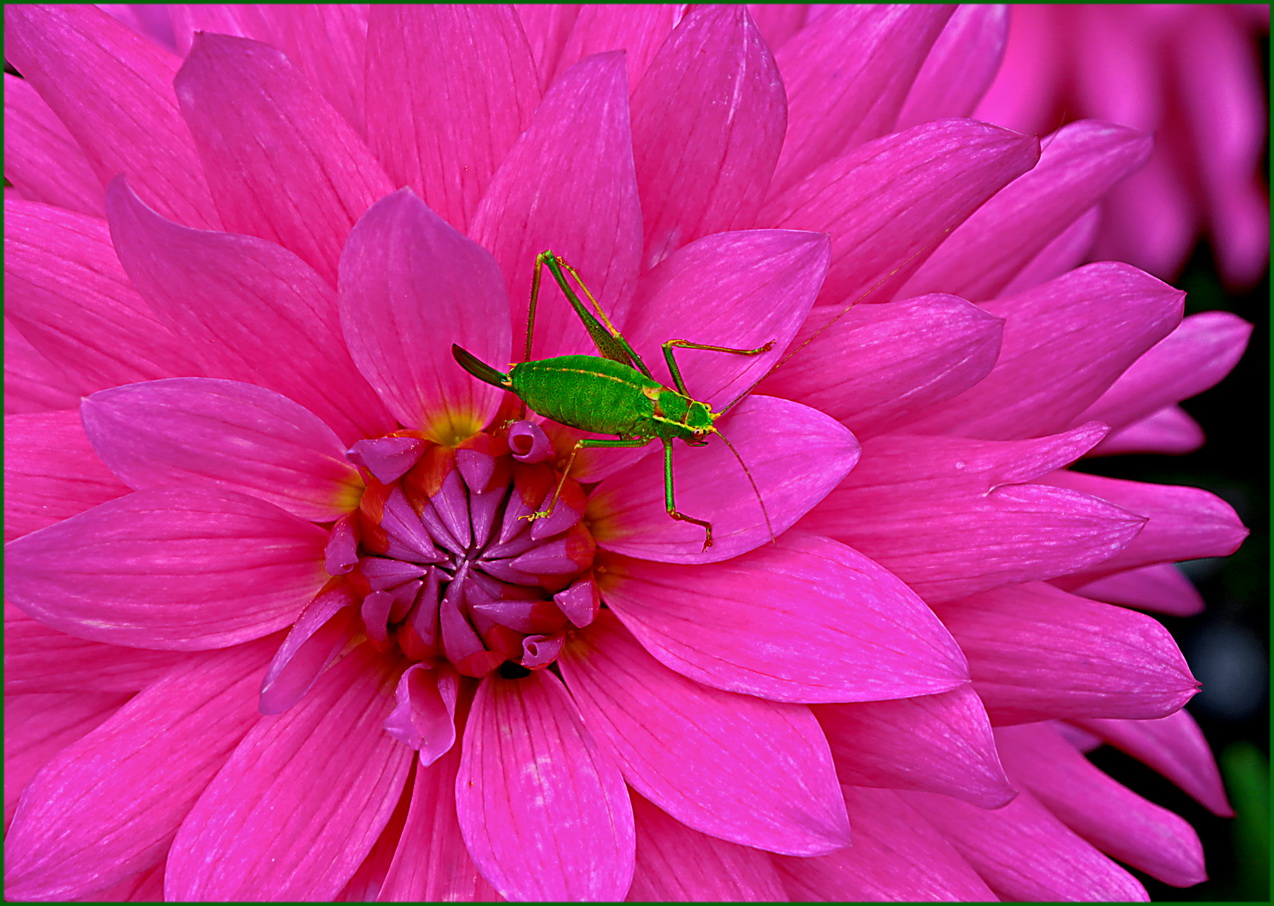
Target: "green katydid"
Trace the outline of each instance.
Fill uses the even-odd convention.
[[[705,532],[703,551],[712,545],[712,523],[678,512],[674,497],[672,441],[679,438],[689,446],[704,446],[710,433],[720,437],[738,461],[754,490],[772,540],[774,533],[759,488],[739,454],[714,424],[761,381],[756,381],[718,412],[690,395],[674,356],[674,349],[693,349],[752,357],[773,349],[773,341],[751,350],[672,339],[661,344],[675,390],[656,381],[642,359],[613,324],[574,268],[550,250],[536,256],[531,289],[524,361],[511,365],[508,373],[500,372],[453,343],[452,352],[457,362],[474,377],[517,395],[525,407],[562,424],[593,433],[617,435],[617,439],[585,438],[575,443],[547,508],[524,516],[530,521],[551,515],[579,449],[638,447],[660,440],[664,455],[665,508],[671,518],[701,526]],[[586,355],[569,355],[531,361],[531,342],[543,267],[547,267],[590,336],[601,357]],[[769,375],[921,253],[924,247],[789,352],[765,373]],[[590,312],[565,278],[569,273],[597,312]]]

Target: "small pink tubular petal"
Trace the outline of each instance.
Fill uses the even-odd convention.
[[[1017,442],[988,442],[954,438],[884,435],[867,442],[861,464],[807,516],[803,527],[840,539],[899,576],[928,602],[947,600],[1001,585],[1062,575],[1104,560],[1129,543],[1144,523],[1144,518],[1083,494],[1021,483],[1073,461],[1102,436],[1105,427],[1092,424],[1065,434]]]
[[[775,177],[776,190],[791,187],[812,170],[841,153],[892,130],[905,99],[932,46],[952,14],[952,9],[933,6],[889,7],[841,6],[810,22],[775,54],[788,97],[789,127]]]
[[[747,846],[794,855],[827,854],[849,843],[849,827],[824,734],[806,706],[775,703],[704,687],[662,666],[645,652],[634,638],[604,611],[589,627],[576,633],[558,661],[571,694],[603,752],[618,765],[631,786],[669,815],[701,832]]]
[[[101,185],[76,141],[28,81],[6,72],[4,76],[4,176],[8,183],[21,191],[24,198],[99,217],[103,216]]]
[[[1202,612],[1205,606],[1203,597],[1188,578],[1173,563],[1163,563],[1113,574],[1074,588],[1075,593],[1100,601],[1143,609],[1175,616],[1191,616]]]
[[[124,383],[201,372],[190,353],[154,315],[132,286],[116,256],[105,221],[33,202],[5,202],[4,232],[5,315],[43,356],[66,372],[81,393]]]
[[[324,582],[323,557],[324,531],[267,503],[232,493],[212,490],[169,488],[131,493],[10,543],[6,551],[6,593],[10,601],[41,622],[81,637],[134,647],[194,650],[228,646],[264,636],[289,624]]]
[[[1171,634],[1152,618],[1133,611],[1080,598],[1039,582],[1006,587],[936,606],[937,613],[968,655],[975,688],[996,724],[1022,723],[1060,717],[1157,718],[1176,711],[1199,690]]]
[[[6,316],[3,329],[4,350],[3,354],[4,374],[4,415],[12,415],[74,409],[78,406],[80,396],[75,383],[65,371],[36,349]]]
[[[675,386],[659,347],[674,338],[738,349],[756,349],[772,342],[771,351],[753,356],[681,349],[674,350],[680,371],[691,396],[720,410],[746,391],[779,360],[807,316],[825,276],[828,258],[828,240],[824,234],[782,230],[751,230],[713,234],[682,247],[642,277],[630,311],[611,312],[624,326],[622,331],[659,380],[669,387]]]
[[[490,253],[452,228],[405,188],[376,203],[353,229],[340,263],[340,319],[352,358],[400,423],[410,428],[423,428],[434,442],[452,444],[480,430],[493,417],[505,393],[468,375],[454,360],[450,346],[457,344],[497,369],[506,367],[512,341],[503,278]]]
[[[1008,36],[1009,12],[1007,7],[975,4],[959,6],[951,16],[927,56],[909,91],[893,129],[897,131],[944,116],[967,116],[972,112],[989,86],[1001,64]]]
[[[68,899],[123,880],[162,861],[174,834],[193,804],[258,717],[254,690],[271,651],[271,642],[264,640],[222,651],[187,656],[181,664],[129,702],[101,726],[60,753],[33,778],[25,793],[6,842],[6,894],[23,899]],[[111,782],[104,782],[103,765],[109,765]]]
[[[582,7],[560,4],[527,3],[514,5],[535,59],[540,86],[545,86],[551,82],[563,49]]]
[[[1113,901],[1144,901],[1148,898],[1142,886],[1136,879],[1070,830],[1026,791],[999,810],[985,810],[950,798],[927,793],[900,794],[946,837],[959,854],[965,858],[1000,899],[1030,901],[1100,900]]]
[[[536,671],[515,682],[490,673],[479,686],[466,725],[456,785],[456,804],[460,830],[474,862],[502,896],[511,899],[548,900],[620,900],[627,893],[633,877],[635,840],[629,795],[614,764],[595,746],[559,680],[547,671]]]
[[[786,901],[785,892],[768,854],[753,848],[735,845],[688,828],[634,793],[632,799],[636,830],[636,871],[628,899],[635,902],[668,902],[719,901],[742,902]]]
[[[687,11],[687,4],[625,4],[616,6],[582,6],[557,61],[556,79],[560,79],[569,68],[588,56],[610,51],[625,51],[628,85],[638,85],[658,52]]]
[[[939,240],[1003,187],[1035,164],[1040,153],[1037,139],[969,120],[942,120],[886,136],[831,161],[789,189],[771,195],[758,218],[760,222],[791,229],[823,230],[832,235],[832,264],[819,301],[826,310],[812,319],[807,335],[844,306],[870,291],[873,301],[887,301]]]
[[[459,231],[466,231],[478,204],[500,162],[527,125],[540,95],[530,48],[513,9],[505,7],[427,6],[373,6],[368,16],[367,142],[395,184],[414,187],[431,209]]]
[[[393,185],[352,127],[306,81],[283,54],[272,47],[245,39],[207,33],[199,34],[174,83],[181,110],[198,149],[225,229],[274,241],[297,255],[334,286],[337,261],[351,226],[375,200],[392,191]]]
[[[180,60],[91,5],[50,7],[8,7],[5,11],[5,56],[52,109],[84,151],[101,187],[123,172],[146,201],[169,218],[197,227],[217,227],[218,220],[199,160],[177,109],[172,84]]]
[[[5,507],[4,532],[6,541],[47,526],[126,493],[128,489],[94,453],[73,410],[6,416],[4,420],[4,485]]]
[[[910,294],[941,290],[979,301],[996,297],[1014,276],[1083,213],[1099,201],[1111,186],[1141,165],[1150,153],[1152,140],[1148,134],[1126,127],[1091,121],[1069,124],[1044,143],[1038,166],[1006,187],[962,224],[908,282],[904,291]]]
[[[1111,434],[1091,452],[1089,456],[1100,456],[1136,453],[1154,453],[1166,455],[1180,455],[1194,451],[1202,447],[1206,439],[1201,426],[1179,406],[1168,406]]]
[[[761,391],[801,401],[828,414],[850,427],[860,439],[894,429],[936,404],[952,398],[977,383],[991,371],[999,353],[1004,321],[957,297],[938,293],[883,305],[860,305],[820,337],[810,350],[800,352],[761,385]]]
[[[894,791],[848,787],[843,787],[847,807],[854,817],[854,844],[829,855],[810,858],[777,857],[773,859],[789,898],[795,901],[990,901],[996,899],[976,872],[938,831],[929,825],[917,811]]]
[[[760,492],[764,513],[747,475],[723,443],[710,442],[705,448],[674,448],[673,467],[677,509],[687,515],[714,523],[713,545],[703,551],[704,531],[700,526],[672,520],[664,509],[663,456],[654,454],[603,480],[590,497],[588,511],[592,533],[601,549],[644,559],[676,563],[703,563],[723,560],[754,549],[786,530],[818,503],[848,474],[858,457],[858,443],[844,427],[816,410],[778,398],[751,396],[721,423]]]
[[[607,311],[626,303],[634,289],[641,251],[641,217],[632,157],[623,54],[609,53],[587,58],[555,81],[536,111],[529,129],[518,139],[493,177],[473,219],[469,235],[494,254],[504,276],[518,338],[524,335],[535,255],[550,248],[571,263]],[[536,342],[532,357],[595,351],[577,317],[545,273],[536,318]],[[628,10],[606,9],[620,17]]]
[[[1210,747],[1193,718],[1184,709],[1158,720],[1080,720],[1075,722],[1077,726],[1146,764],[1170,780],[1213,812],[1224,817],[1233,815]]]
[[[107,189],[107,208],[116,249],[132,281],[164,323],[189,343],[209,375],[260,384],[287,396],[323,419],[345,440],[390,430],[394,425],[344,349],[333,290],[301,259],[272,243],[239,234],[194,230],[166,221],[144,206],[121,180]]]
[[[705,685],[773,700],[801,702],[838,702],[904,698],[952,689],[967,681],[967,665],[954,641],[921,600],[897,578],[849,547],[819,536],[793,532],[736,559],[709,565],[673,565],[607,557],[601,584],[603,599],[644,647],[664,665]]]
[[[4,703],[4,825],[6,833],[13,818],[20,796],[33,775],[67,746],[86,735],[116,712],[132,696],[123,692],[78,691],[10,695],[6,692]]]
[[[1102,396],[1077,417],[1077,421],[1099,420],[1117,429],[1147,417],[1166,406],[1187,399],[1212,387],[1226,376],[1242,356],[1253,328],[1251,324],[1231,313],[1216,311],[1187,316],[1174,331],[1149,350],[1128,368]]]
[[[1040,479],[1040,483],[1092,495],[1148,518],[1146,526],[1133,542],[1099,565],[1067,580],[1067,587],[1073,587],[1083,581],[1127,569],[1160,563],[1207,557],[1227,556],[1236,550],[1249,533],[1231,506],[1216,495],[1198,488],[1154,484],[1102,477],[1067,471],[1060,471]]]
[[[254,726],[192,808],[174,839],[165,879],[166,900],[332,900],[366,856],[397,803],[409,773],[411,751],[383,732],[381,726],[392,705],[395,670],[366,645],[356,648],[326,671],[303,701],[278,718],[263,718]]]
[[[463,842],[457,817],[455,780],[460,759],[459,747],[454,746],[430,766],[418,765],[412,786],[409,810],[400,837],[377,898],[383,902],[496,901],[500,895],[478,871]]]
[[[143,689],[185,656],[179,653],[128,648],[93,642],[63,633],[29,617],[6,601],[4,615],[4,695],[43,692],[135,692]]]
[[[947,692],[894,701],[866,702],[820,706],[813,709],[827,737],[840,781],[843,785],[918,790],[947,794],[985,808],[1000,807],[1017,795],[1001,767],[987,714],[977,695],[966,685]]]
[[[272,391],[249,384],[202,378],[177,378],[102,390],[85,399],[80,410],[91,442],[113,472],[137,490],[168,485],[213,485],[261,498],[306,519],[320,523],[336,519],[353,509],[361,482],[356,470],[345,460],[340,440],[324,423],[305,408]]]
[[[1107,854],[1172,886],[1187,887],[1206,880],[1202,849],[1198,836],[1186,821],[1173,813],[1142,798],[1106,775],[1063,739],[1053,724],[1035,725],[1002,729],[995,734],[1008,771],[1065,824]]]
[[[752,225],[765,194],[782,144],[786,123],[785,93],[771,54],[743,7],[738,6],[701,7],[691,12],[663,47],[632,97],[633,151],[640,194],[645,238],[644,264],[651,266],[672,251],[699,237],[729,229]]]
[[[1176,327],[1180,320],[1184,294],[1138,270],[1117,262],[1098,262],[1013,297],[983,304],[987,311],[1006,319],[1001,355],[993,372],[982,382],[909,426],[909,430],[990,438],[1030,437],[1064,429],[1115,382],[1134,361]]]

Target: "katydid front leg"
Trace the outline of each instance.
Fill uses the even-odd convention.
[[[682,339],[672,339],[662,344],[663,353],[678,392],[690,396],[673,354],[673,347],[680,348],[713,351],[737,355],[752,356],[770,351],[773,347],[773,341],[768,342],[762,346],[754,349],[745,349],[695,343]]]
[[[639,447],[647,445],[655,439],[653,436],[644,438],[620,439],[613,440],[594,438],[585,438],[577,441],[572,450],[547,509],[541,510],[518,517],[530,521],[550,516],[560,498],[564,484],[570,472],[577,454],[581,448],[610,448]]]

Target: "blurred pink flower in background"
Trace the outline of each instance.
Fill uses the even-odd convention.
[[[1182,318],[1182,293],[1124,262],[1086,264],[1093,207],[1148,159],[1152,140],[1134,128],[1090,120],[1067,125],[1046,142],[967,118],[992,80],[1009,27],[1002,7],[912,7],[726,7],[170,7],[169,32],[155,10],[6,7],[6,173],[6,895],[16,899],[1140,899],[1145,890],[1116,860],[1182,887],[1205,877],[1199,841],[1186,822],[1106,777],[1082,753],[1105,742],[1145,761],[1217,813],[1229,810],[1208,746],[1182,707],[1198,688],[1169,634],[1146,612],[1190,614],[1203,604],[1174,562],[1231,553],[1247,533],[1227,504],[1203,490],[1106,479],[1066,468],[1086,455],[1193,450],[1203,436],[1176,403],[1219,382],[1242,353],[1250,326],[1222,312]],[[773,351],[753,359],[697,352],[682,364],[688,388],[717,409],[765,378],[720,424],[757,480],[777,541],[735,460],[718,444],[676,453],[679,508],[715,523],[716,545],[664,514],[661,457],[647,451],[587,450],[551,519],[520,520],[547,500],[575,432],[532,418],[450,360],[453,342],[502,367],[521,347],[534,254],[551,247],[574,265],[646,359],[669,337]],[[587,336],[555,294],[540,300],[535,356],[589,351]],[[777,360],[858,299],[862,302],[771,375]]]
[[[1011,7],[1009,39],[1002,68],[974,115],[1025,132],[1050,132],[1066,121],[1090,117],[1132,126],[1155,135],[1155,148],[1146,164],[1103,200],[1092,257],[1128,261],[1166,280],[1178,276],[1198,239],[1206,233],[1225,281],[1241,288],[1257,282],[1269,263],[1269,201],[1263,173],[1268,131],[1268,106],[1258,54],[1258,39],[1269,32],[1269,5],[1180,4],[1128,6],[1030,4]]]

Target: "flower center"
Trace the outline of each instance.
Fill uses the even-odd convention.
[[[560,474],[550,464],[554,448],[536,424],[517,421],[505,435],[478,434],[455,447],[437,446],[412,436],[393,436],[357,443],[349,456],[363,472],[367,487],[357,515],[334,528],[329,549],[329,572],[335,560],[356,597],[361,595],[360,613],[367,639],[385,651],[395,646],[410,660],[431,664],[444,659],[463,675],[479,678],[507,663],[530,669],[549,665],[560,653],[567,628],[589,625],[598,610],[599,596],[590,570],[596,547],[583,519],[585,496],[578,483],[568,479],[553,503]]]

